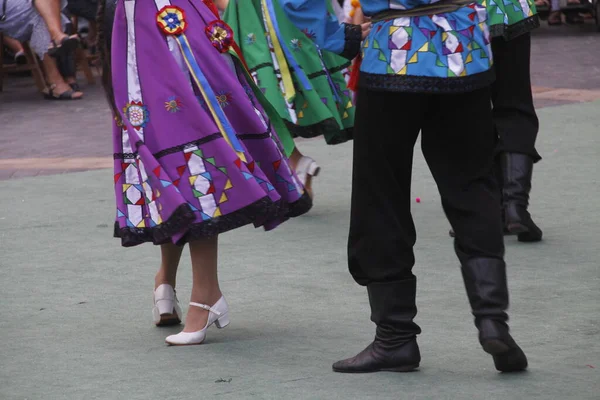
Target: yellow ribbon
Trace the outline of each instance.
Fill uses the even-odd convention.
[[[267,7],[266,0],[261,0],[262,8],[265,18],[269,35],[272,43],[282,78],[284,89],[284,97],[289,103],[293,100],[296,94],[291,75],[288,64],[283,52],[272,21]]]
[[[193,65],[197,65],[194,55],[186,50],[191,49],[191,47],[187,38],[184,34],[178,36],[176,41],[179,46],[185,62],[192,77],[201,93],[222,136],[228,144],[235,152],[235,149],[228,137],[227,133],[210,100],[210,99],[205,91],[201,82],[194,69]],[[237,156],[246,164],[247,160],[243,152],[236,151]],[[192,60],[188,59],[188,55],[192,57]]]

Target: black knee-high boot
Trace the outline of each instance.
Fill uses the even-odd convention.
[[[357,355],[351,358],[336,362],[333,366],[333,371],[348,373],[361,373],[381,371],[408,372],[418,368],[420,361],[420,352],[416,340],[416,335],[422,331],[413,321],[417,311],[415,302],[416,290],[416,277],[412,278],[400,281],[384,283],[376,283],[367,285],[371,310],[371,319],[377,326],[375,339],[369,346]]]
[[[485,351],[493,356],[495,366],[497,370],[504,372],[520,371],[526,369],[528,364],[526,356],[509,333],[507,309],[509,302],[509,298],[506,275],[506,267],[503,260],[490,258],[469,258],[457,251],[462,264],[462,273],[468,297],[479,333],[479,341]]]
[[[529,193],[531,189],[531,185],[533,165],[533,160],[529,155],[517,153],[510,153],[506,152],[499,155],[500,163],[502,171],[502,192],[505,228],[511,233],[518,234],[518,240],[524,242],[533,242],[542,240],[542,230],[534,223],[528,210],[529,200]]]

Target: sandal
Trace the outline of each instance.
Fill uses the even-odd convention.
[[[69,85],[74,92],[82,92],[80,85],[76,82],[72,83],[69,83]]]
[[[44,93],[44,98],[48,100],[78,100],[82,98],[84,96],[76,97],[72,97],[77,93],[83,93],[79,91],[72,90],[68,90],[59,94],[54,94],[54,90],[56,87],[55,83],[49,87],[49,88],[47,93]]]
[[[66,36],[57,44],[54,40],[50,41],[52,46],[48,49],[48,54],[53,57],[56,57],[62,54],[67,53],[74,50],[79,46],[80,42],[78,36],[75,35],[71,36]]]

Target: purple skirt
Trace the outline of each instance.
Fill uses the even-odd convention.
[[[289,218],[308,212],[312,203],[291,168],[267,115],[253,95],[253,90],[236,60],[216,50],[205,28],[218,18],[199,0],[120,0],[117,6],[112,39],[112,75],[116,106],[121,112],[114,125],[114,177],[117,208],[115,236],[121,238],[123,246],[134,246],[145,242],[182,244],[191,240],[212,236],[250,223],[270,230]],[[157,22],[157,15],[164,5],[178,7],[185,24],[184,36],[167,36]],[[229,126],[234,138],[223,133],[223,125]],[[215,105],[223,112],[215,114]]]

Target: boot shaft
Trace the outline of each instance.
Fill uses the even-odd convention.
[[[503,153],[499,155],[502,174],[502,186],[503,202],[505,206],[510,205],[512,206],[517,205],[527,208],[529,200],[529,194],[531,190],[531,185],[533,165],[533,159],[528,155],[517,153]]]
[[[508,320],[507,310],[509,305],[509,297],[506,273],[506,266],[503,260],[491,258],[472,258],[462,262],[461,270],[467,294],[475,320],[475,324],[480,328],[480,321],[484,319],[489,319],[504,323]]]
[[[384,342],[403,342],[414,338],[416,335],[421,333],[421,329],[417,324],[413,322],[417,312],[416,303],[416,276],[405,280],[382,283],[370,283],[367,287],[371,309],[371,319],[377,326],[377,332],[376,337]]]

